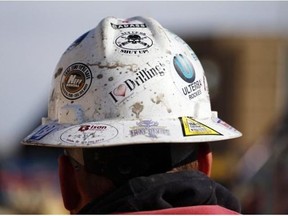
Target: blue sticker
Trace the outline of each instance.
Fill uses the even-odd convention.
[[[78,38],[69,46],[65,52],[69,51],[78,45],[83,41],[90,31],[89,31],[85,33]]]
[[[182,55],[183,54],[178,54],[174,57],[173,61],[175,69],[181,78],[185,81],[189,83],[190,83],[194,82],[195,78],[195,73],[194,68],[191,62],[187,57]]]
[[[31,136],[30,140],[38,140],[36,141],[40,140],[47,135],[53,131],[57,128],[59,127],[59,125],[55,123],[53,124],[43,126],[34,134],[32,135],[34,136]]]

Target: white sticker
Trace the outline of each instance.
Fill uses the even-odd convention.
[[[151,138],[158,138],[162,136],[170,136],[170,131],[164,126],[159,126],[159,122],[151,120],[141,120],[143,121],[136,122],[136,126],[130,127],[130,136],[132,137],[139,136],[139,135]]]
[[[107,124],[95,123],[92,122],[87,124],[79,125],[71,127],[67,130],[60,136],[61,140],[67,143],[74,144],[93,145],[110,140],[114,138],[118,135],[118,130],[114,127],[110,125]]]
[[[153,45],[153,41],[145,32],[133,31],[127,31],[125,32],[121,32],[121,35],[116,38],[115,43],[120,49],[120,52],[126,54],[144,54],[149,52],[148,49]]]
[[[195,63],[196,59],[191,55],[187,56],[183,54],[176,54],[173,59],[174,73],[172,73],[174,77],[176,87],[178,88],[182,95],[188,99],[189,100],[191,100],[197,97],[203,93],[203,84],[202,77],[197,77]]]
[[[118,104],[122,103],[125,99],[129,97],[133,94],[140,91],[144,90],[144,83],[146,86],[156,81],[159,81],[166,73],[166,69],[164,64],[160,62],[156,62],[155,64],[151,64],[151,63],[144,66],[137,70],[134,74],[124,78],[124,79],[112,86],[112,88],[108,94],[108,97],[112,99],[113,103]]]

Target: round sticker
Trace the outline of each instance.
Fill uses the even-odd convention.
[[[70,65],[65,71],[62,76],[61,81],[61,91],[64,96],[68,99],[73,100],[77,99],[83,96],[88,90],[91,84],[92,80],[92,75],[91,71],[88,66],[82,63],[77,63]]]
[[[106,124],[94,123],[91,123],[87,124],[79,125],[71,127],[64,132],[61,136],[61,140],[67,143],[73,144],[94,145],[98,143],[99,143],[110,140],[117,136],[118,132],[118,130],[114,127],[110,125]]]
[[[147,36],[144,32],[132,31],[130,32],[124,32],[117,38],[115,42],[117,46],[124,49],[133,50],[139,50],[146,49],[152,46],[153,44],[153,43],[152,39]]]
[[[195,73],[194,68],[192,64],[187,57],[182,55],[183,54],[178,54],[174,56],[173,61],[173,62],[175,69],[181,78],[185,81],[189,83],[192,83],[195,79]]]

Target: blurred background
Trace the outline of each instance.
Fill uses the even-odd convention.
[[[153,1],[141,2],[122,1],[54,2],[4,2],[0,1],[0,100],[1,104],[0,121],[0,214],[67,214],[63,206],[58,181],[57,158],[62,152],[61,150],[35,147],[22,147],[19,141],[41,123],[41,117],[47,115],[47,106],[53,71],[62,54],[71,43],[83,33],[95,27],[103,17],[112,16],[125,18],[137,15],[143,15],[153,17],[165,27],[184,39],[193,49],[202,63],[208,79],[213,110],[217,110],[220,117],[242,132],[244,136],[235,140],[213,143],[214,160],[212,177],[230,189],[241,202],[243,213],[256,214],[269,214],[288,213],[288,119],[287,108],[288,54],[288,2],[267,1],[239,2],[211,1],[157,2]]]

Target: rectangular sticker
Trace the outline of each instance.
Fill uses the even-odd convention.
[[[40,140],[47,135],[53,131],[57,128],[58,128],[58,124],[54,123],[52,124],[41,126],[40,125],[40,129],[31,136],[29,140],[38,140],[36,141]]]

